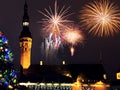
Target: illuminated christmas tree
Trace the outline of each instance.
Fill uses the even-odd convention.
[[[11,51],[9,50],[8,41],[1,31],[0,32],[0,87],[9,88],[13,89],[13,88],[17,86],[17,76],[15,70],[13,68],[13,55]]]

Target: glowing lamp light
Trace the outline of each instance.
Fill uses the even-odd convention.
[[[48,86],[52,86],[52,83],[47,83]]]
[[[72,78],[71,74],[69,73],[67,73],[66,76]]]
[[[106,79],[107,79],[107,78],[106,74],[103,74],[103,78]]]
[[[29,22],[23,22],[23,26],[28,26],[29,24]]]
[[[60,84],[58,83],[54,83],[54,86],[58,86]]]
[[[65,65],[65,61],[62,61],[62,64]]]
[[[43,65],[43,61],[40,61],[40,65]]]

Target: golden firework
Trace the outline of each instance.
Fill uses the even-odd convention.
[[[93,33],[91,34],[96,35],[100,37],[104,36],[108,36],[107,37],[112,35],[113,36],[114,34],[119,32],[120,28],[120,12],[119,8],[114,4],[116,3],[112,3],[107,0],[102,0],[100,1],[94,1],[84,6],[82,10],[79,12],[81,13],[80,16],[80,22],[82,22],[84,26],[86,26],[89,31],[89,33]]]

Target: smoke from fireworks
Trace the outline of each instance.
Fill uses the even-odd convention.
[[[63,37],[65,41],[71,45],[70,47],[71,55],[72,57],[74,54],[74,52],[75,50],[73,46],[77,45],[79,43],[83,43],[84,39],[84,35],[83,35],[82,31],[78,30],[80,29],[76,27],[69,27],[65,32]]]
[[[89,33],[93,33],[91,34],[96,35],[100,37],[104,36],[108,36],[107,37],[111,35],[113,36],[116,32],[117,34],[120,29],[120,12],[118,7],[113,3],[111,3],[107,0],[102,0],[100,1],[95,1],[84,6],[86,7],[82,8],[84,9],[80,11],[81,15],[80,16],[80,21],[86,26],[89,31]]]

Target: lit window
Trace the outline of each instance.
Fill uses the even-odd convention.
[[[62,64],[65,65],[65,61],[62,61]]]
[[[40,61],[40,65],[43,65],[43,61]]]
[[[107,78],[106,74],[103,74],[103,78],[106,79],[107,79]]]
[[[119,79],[120,79],[120,72],[116,73],[116,78]]]

